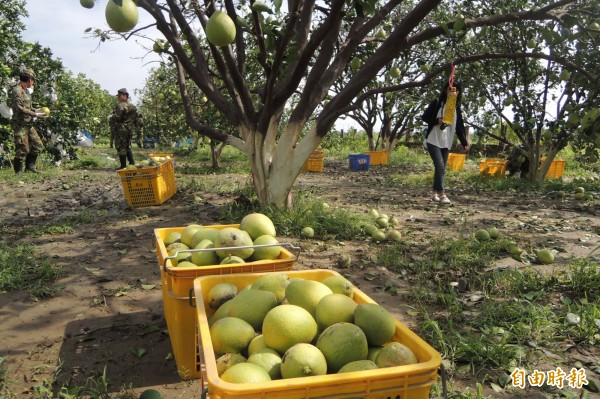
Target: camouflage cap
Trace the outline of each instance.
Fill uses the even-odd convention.
[[[25,69],[21,70],[20,75],[21,76],[27,77],[34,80],[36,79],[36,76],[33,70],[29,68],[23,68]]]
[[[129,96],[129,94],[126,88],[122,88],[118,90],[117,96],[120,95],[124,94],[125,95]]]

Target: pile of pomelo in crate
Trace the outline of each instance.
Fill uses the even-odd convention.
[[[439,354],[383,307],[373,301],[344,277],[334,270],[308,270],[204,276],[196,279],[194,285],[198,313],[200,358],[205,367],[202,379],[210,397],[223,398],[279,397],[292,398],[327,397],[334,394],[338,397],[386,398],[395,397],[428,398],[431,385],[436,381],[441,359]]]
[[[395,334],[394,317],[379,304],[369,303],[357,304],[352,298],[354,293],[352,284],[342,276],[335,275],[325,278],[322,282],[299,278],[291,279],[283,272],[262,275],[241,292],[233,283],[218,283],[209,290],[209,307],[216,310],[209,320],[212,343],[217,359],[217,368],[222,380],[235,383],[262,382],[274,379],[302,377],[341,372],[367,370],[385,367],[415,364],[419,361],[409,347],[395,341],[383,347]]]
[[[265,215],[258,213],[252,213],[244,217],[238,227],[229,226],[221,228],[191,224],[185,227],[182,232],[171,232],[164,241],[168,253],[174,266],[179,267],[189,267],[246,263],[248,261],[257,261],[278,259],[282,250],[276,237],[276,232],[273,222]]]
[[[427,398],[431,386],[436,380],[441,358],[438,353],[385,309],[377,304],[337,272],[330,270],[290,270],[296,259],[277,239],[274,224],[265,214],[254,213],[244,216],[239,225],[200,226],[192,224],[183,228],[157,229],[157,252],[163,276],[163,294],[165,313],[179,371],[183,377],[185,369],[190,370],[192,379],[201,377],[211,399],[267,397],[304,398],[346,393],[343,397],[384,398],[410,394],[411,398]],[[187,293],[192,276],[196,307],[191,323]]]

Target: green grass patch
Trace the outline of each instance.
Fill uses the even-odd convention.
[[[0,291],[28,290],[31,297],[36,298],[52,297],[61,287],[53,287],[52,283],[62,275],[62,270],[51,263],[49,259],[43,257],[38,254],[34,246],[27,244],[21,244],[14,246],[10,246],[4,243],[0,243],[0,265],[2,265],[0,271]]]
[[[276,227],[278,235],[287,235],[298,236],[304,227],[312,227],[315,232],[315,237],[321,239],[334,239],[343,240],[352,239],[362,234],[362,226],[366,221],[366,217],[353,213],[341,208],[333,209],[323,205],[323,201],[308,193],[296,193],[293,208],[279,209],[272,207],[261,208],[256,199],[245,202],[233,202],[220,208],[220,219],[227,223],[239,223],[244,216],[252,212],[260,212],[270,217]]]

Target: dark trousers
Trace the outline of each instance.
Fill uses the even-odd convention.
[[[440,193],[444,193],[444,182],[446,167],[447,162],[449,153],[449,149],[445,148],[440,148],[427,142],[427,149],[432,159],[434,165],[434,169],[433,190]]]

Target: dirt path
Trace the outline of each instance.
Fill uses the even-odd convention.
[[[200,381],[182,381],[177,374],[163,313],[159,269],[152,240],[154,228],[182,226],[192,223],[221,224],[215,217],[217,207],[233,199],[210,193],[202,193],[203,203],[198,205],[192,202],[193,193],[180,192],[162,206],[131,210],[124,201],[121,184],[113,170],[65,171],[60,179],[18,184],[0,183],[0,208],[5,242],[33,241],[41,253],[52,258],[67,273],[58,283],[62,289],[54,298],[37,302],[31,301],[25,292],[3,293],[0,297],[0,354],[7,361],[7,386],[17,398],[31,397],[33,389],[59,369],[58,382],[83,385],[88,377],[101,375],[105,368],[112,391],[129,384],[138,393],[150,387],[159,389],[166,399],[199,397]],[[428,202],[428,187],[418,191],[408,188],[386,186],[386,175],[406,172],[404,166],[372,167],[369,173],[348,171],[346,163],[327,160],[325,173],[304,173],[297,182],[298,189],[313,191],[330,204],[361,212],[372,206],[399,218],[405,235],[416,238],[428,232],[443,237],[480,226],[496,225],[508,234],[521,237],[532,245],[561,247],[568,256],[585,256],[599,245],[600,218],[598,209],[577,203],[517,193],[495,194],[476,192],[466,187],[458,187],[450,192],[455,203],[453,207],[439,207]],[[302,254],[295,268],[336,268],[336,260],[341,250],[350,254],[354,260],[352,269],[341,270],[367,294],[390,310],[410,327],[415,325],[415,319],[408,314],[400,296],[393,297],[376,288],[387,279],[394,279],[401,288],[403,283],[391,273],[369,263],[369,243],[363,240],[348,240],[341,246],[337,244],[323,245],[319,240],[305,241],[291,237],[287,240],[302,246]],[[62,234],[43,234],[34,238],[19,236],[24,227],[40,226],[69,216],[80,218],[73,231]],[[363,278],[365,272],[375,273],[380,277],[371,282]],[[499,262],[518,267],[511,258]],[[84,207],[86,220],[82,220],[81,211]]]

